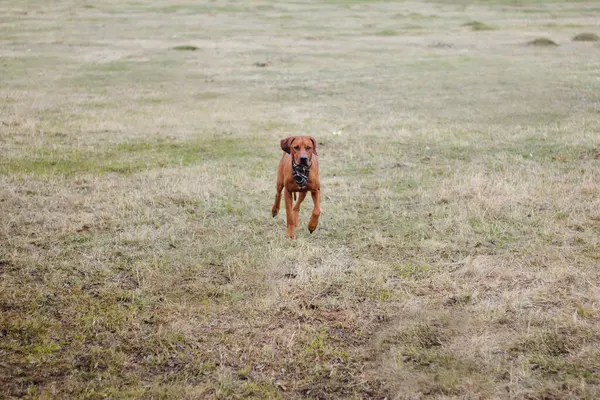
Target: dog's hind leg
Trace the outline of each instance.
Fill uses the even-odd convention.
[[[278,180],[276,188],[276,194],[274,203],[272,209],[272,216],[275,217],[277,216],[280,208],[281,199],[282,195],[282,191],[284,186],[283,182],[281,182]]]

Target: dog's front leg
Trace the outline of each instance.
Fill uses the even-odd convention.
[[[293,208],[294,222],[294,227],[295,229],[298,225],[299,219],[299,212],[301,203],[303,202],[305,198],[307,193],[305,192],[300,192],[298,199],[295,204]]]
[[[314,206],[309,222],[308,227],[311,234],[317,227],[320,214],[320,189],[318,189],[310,192],[313,200]]]
[[[286,225],[287,223],[286,233],[287,237],[292,238],[290,239],[295,239],[294,228],[295,228],[294,224],[293,205],[292,193],[286,187],[284,197],[285,197],[286,215]]]

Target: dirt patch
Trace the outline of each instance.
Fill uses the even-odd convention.
[[[595,42],[600,40],[600,36],[596,34],[592,33],[581,33],[575,36],[574,36],[572,40],[574,41],[578,41]]]
[[[486,24],[479,21],[470,21],[466,23],[461,26],[470,27],[472,31],[484,31],[493,30],[494,28]]]
[[[196,46],[190,45],[179,45],[181,46],[176,46],[172,48],[173,50],[182,51],[196,51],[200,49]]]
[[[527,42],[527,45],[533,46],[544,47],[551,47],[558,46],[558,44],[554,41],[548,38],[542,37],[540,37]]]

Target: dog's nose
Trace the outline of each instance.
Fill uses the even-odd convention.
[[[308,157],[302,156],[300,158],[300,163],[303,164],[307,164],[307,158]]]

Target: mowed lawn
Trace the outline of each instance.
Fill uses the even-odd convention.
[[[600,40],[600,7],[597,1],[339,1],[55,0],[3,0],[0,7],[0,398],[368,399],[600,399]],[[296,241],[286,239],[284,214],[271,218],[280,138],[303,134],[317,138],[323,199],[320,226],[311,236],[306,227],[313,201],[304,201]]]

